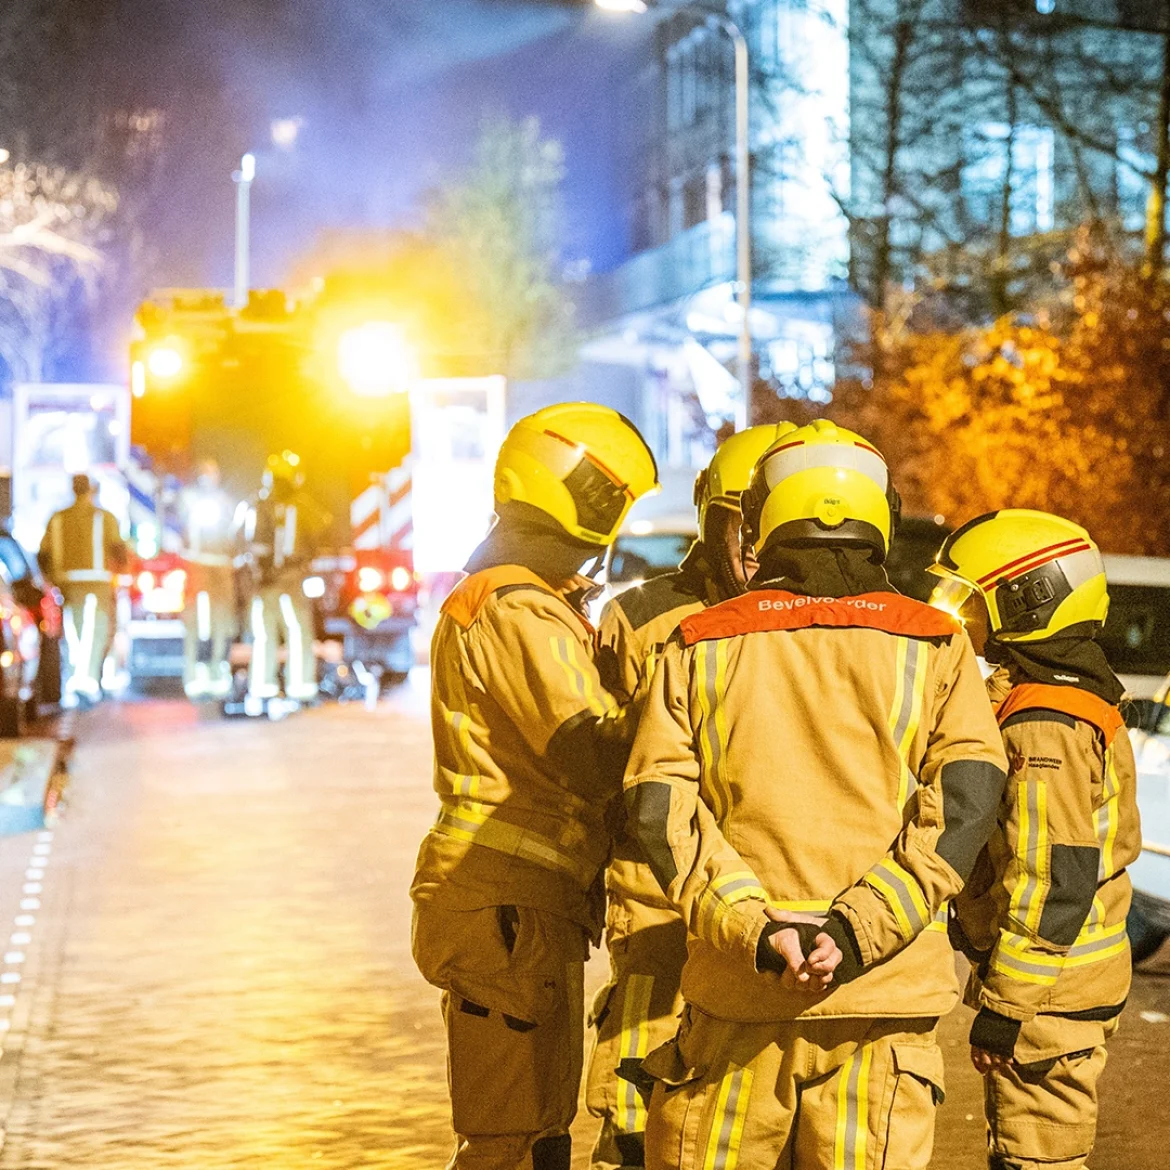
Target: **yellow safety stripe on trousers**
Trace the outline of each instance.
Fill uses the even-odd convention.
[[[866,1043],[850,1056],[838,1073],[838,1103],[833,1166],[835,1170],[865,1170],[869,1129],[868,1102],[872,1047]]]
[[[1047,786],[1045,781],[1035,779],[1018,781],[1016,796],[1018,823],[1018,839],[1016,845],[1017,878],[1010,900],[1010,914],[1032,932],[1037,930],[1045,898],[1050,885],[1047,832]]]
[[[622,1028],[619,1044],[619,1060],[640,1060],[648,1054],[650,1005],[654,981],[653,975],[633,974],[627,976],[622,1005]],[[647,1113],[640,1093],[633,1082],[619,1078],[614,1121],[617,1130],[624,1134],[639,1134],[645,1131]]]
[[[596,715],[606,715],[612,708],[612,703],[604,692],[600,695],[589,672],[581,664],[577,656],[577,645],[572,638],[551,636],[549,640],[552,656],[565,672],[573,690],[586,704],[589,710]]]
[[[696,653],[695,668],[701,683],[699,690],[699,702],[701,715],[698,735],[703,776],[707,781],[713,796],[712,811],[718,823],[723,824],[732,804],[731,789],[726,767],[726,755],[728,739],[725,705],[725,693],[727,658],[727,642],[723,640],[699,643]]]
[[[891,735],[900,759],[900,773],[898,799],[898,808],[903,808],[918,782],[909,766],[909,755],[920,723],[926,677],[927,650],[925,644],[917,639],[899,638],[897,648],[895,692],[888,719]]]
[[[877,891],[889,905],[904,940],[908,942],[929,925],[932,915],[916,880],[906,869],[890,858],[881,861],[863,877],[862,881]]]
[[[706,1147],[702,1170],[732,1170],[737,1165],[751,1091],[753,1075],[751,1068],[739,1068],[732,1066],[719,1084]]]
[[[1114,750],[1111,745],[1105,752],[1105,771],[1103,780],[1102,803],[1095,815],[1097,837],[1100,844],[1100,856],[1098,882],[1103,881],[1114,875],[1113,852],[1118,829],[1120,784],[1116,771]]]
[[[583,886],[588,886],[595,876],[595,867],[563,851],[547,838],[531,830],[497,818],[495,807],[470,800],[460,800],[451,805],[444,805],[432,829],[437,833],[523,859],[539,866],[571,875]]]

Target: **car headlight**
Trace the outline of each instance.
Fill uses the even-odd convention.
[[[303,592],[306,598],[313,599],[318,599],[324,596],[325,592],[325,579],[319,576],[312,576],[305,579],[302,586]]]

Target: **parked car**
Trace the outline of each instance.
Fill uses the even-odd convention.
[[[1104,559],[1110,595],[1110,610],[1100,640],[1111,666],[1132,696],[1145,699],[1153,697],[1170,671],[1170,559],[1146,557],[1106,555]]]
[[[1134,888],[1133,901],[1127,924],[1135,963],[1151,955],[1170,935],[1170,679],[1166,679],[1156,698],[1129,702],[1126,712],[1138,770],[1138,800],[1142,823],[1143,849],[1139,858],[1129,869]]]
[[[685,516],[633,521],[619,534],[607,554],[605,578],[609,593],[613,595],[658,576],[677,570],[698,534],[693,513]]]
[[[26,713],[35,718],[39,708],[60,703],[62,695],[62,654],[63,626],[60,594],[43,576],[35,560],[8,531],[0,529],[0,583],[11,596],[13,612],[18,619],[10,635],[14,644],[11,648],[21,662],[20,697]]]

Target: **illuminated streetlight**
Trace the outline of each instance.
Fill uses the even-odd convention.
[[[338,368],[343,379],[354,393],[364,397],[382,397],[395,393],[406,393],[418,376],[417,358],[399,326],[385,322],[369,322],[346,331],[341,337],[338,346]]]
[[[236,243],[234,296],[236,307],[241,308],[247,305],[250,283],[250,188],[256,174],[256,158],[250,151],[242,156],[240,168],[232,176],[237,186]]]
[[[739,332],[738,370],[742,397],[737,411],[736,430],[744,429],[751,423],[752,342],[750,320],[752,295],[751,219],[750,128],[750,65],[748,43],[740,27],[727,16],[695,5],[670,8],[671,14],[687,13],[702,18],[709,28],[720,28],[733,42],[735,54],[736,142],[736,184],[737,200],[736,223],[738,299],[742,315]],[[611,11],[627,13],[645,13],[649,7],[645,0],[594,0],[597,7]]]

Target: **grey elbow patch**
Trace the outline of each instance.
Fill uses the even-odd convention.
[[[650,781],[638,785],[625,794],[629,829],[636,838],[656,879],[665,893],[678,874],[677,866],[668,840],[668,826],[672,793],[671,787],[666,783]]]
[[[1091,911],[1096,892],[1100,854],[1097,846],[1052,845],[1050,853],[1050,889],[1044,903],[1038,929],[1040,937],[1056,946],[1070,946],[1075,942]]]
[[[936,847],[937,854],[952,867],[964,882],[968,880],[980,851],[989,839],[994,829],[1007,778],[1005,772],[993,763],[975,760],[959,760],[946,763],[941,770],[944,828]]]

